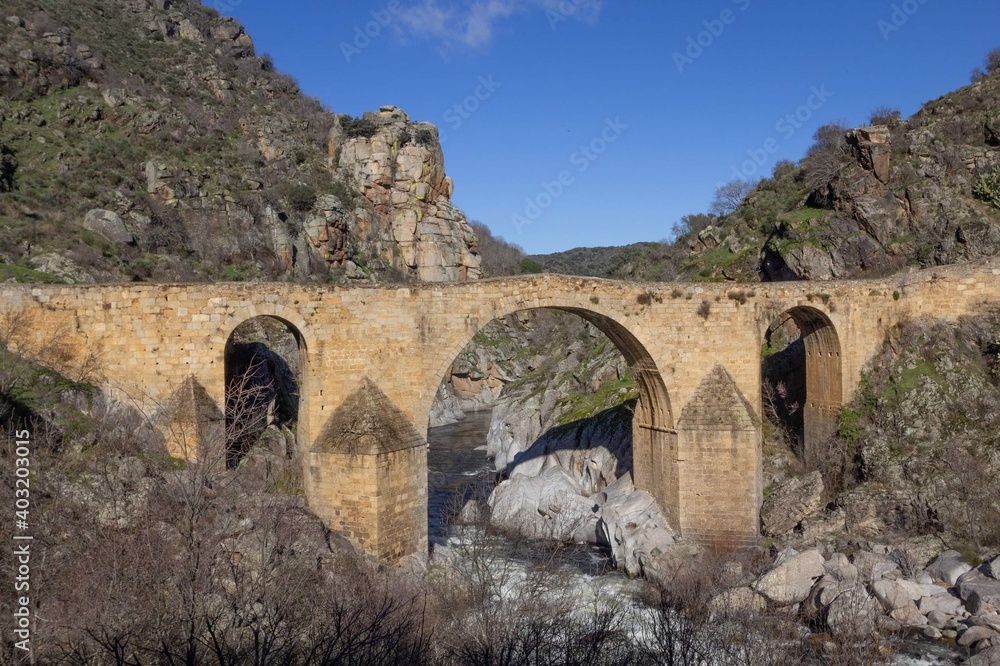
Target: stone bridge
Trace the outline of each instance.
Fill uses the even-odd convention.
[[[225,349],[238,324],[255,317],[277,317],[294,333],[299,343],[301,366],[298,436],[307,500],[316,514],[367,552],[388,560],[427,549],[426,433],[432,400],[451,363],[477,332],[490,321],[525,309],[552,308],[577,314],[605,332],[629,362],[641,392],[632,427],[635,483],[655,495],[683,536],[735,545],[757,537],[761,500],[761,349],[768,326],[783,315],[795,319],[806,340],[805,436],[807,452],[835,431],[838,411],[857,386],[862,369],[900,321],[921,316],[952,320],[1000,305],[1000,263],[939,268],[871,281],[735,284],[633,283],[550,275],[447,284],[369,287],[307,286],[292,284],[227,284],[64,286],[0,286],[0,312],[23,325],[6,328],[12,346],[29,348],[56,334],[63,345],[57,362],[67,373],[90,373],[112,396],[130,401],[160,423],[173,454],[194,460],[218,427],[225,405]]]

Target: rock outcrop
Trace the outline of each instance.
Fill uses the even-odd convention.
[[[309,279],[457,281],[480,277],[476,235],[450,200],[455,184],[447,177],[437,131],[431,124],[411,122],[404,112],[390,106],[357,120],[336,115],[303,94],[292,79],[275,71],[270,59],[255,54],[253,41],[239,24],[191,1],[112,0],[99,8],[95,3],[51,2],[42,13],[32,0],[5,2],[6,19],[0,28],[0,192],[17,191],[20,203],[5,213],[14,221],[0,237],[4,262],[26,266],[36,264],[58,277],[79,280]],[[22,227],[30,227],[39,216],[56,220],[51,230],[24,244]],[[69,263],[37,259],[46,254],[65,258]]]
[[[375,129],[372,136],[348,137],[338,121],[330,132],[329,151],[349,180],[373,207],[394,249],[392,256],[394,266],[425,281],[455,281],[479,278],[480,266],[475,235],[462,213],[450,203],[455,183],[444,173],[444,160],[436,128],[428,123],[413,123],[404,112],[393,106],[383,106],[378,113],[365,114],[362,122],[370,122]]]

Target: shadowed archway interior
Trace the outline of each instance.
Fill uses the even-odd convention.
[[[790,322],[799,330],[800,338],[786,349],[785,353],[800,356],[791,360],[798,372],[804,371],[804,381],[801,376],[789,379],[793,385],[790,389],[802,403],[798,414],[792,414],[788,424],[802,439],[797,443],[803,460],[807,466],[813,466],[820,461],[824,444],[837,431],[839,414],[843,401],[842,351],[839,336],[830,318],[818,309],[807,306],[797,306],[786,311],[779,316],[768,330],[767,342],[771,341],[771,335]]]
[[[299,437],[304,393],[302,386],[306,368],[306,350],[303,336],[294,325],[280,318],[271,316],[259,316],[244,321],[234,328],[227,341],[225,349],[225,405],[227,466],[236,466],[267,428],[271,426]]]

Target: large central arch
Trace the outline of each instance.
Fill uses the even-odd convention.
[[[496,314],[490,320],[468,330],[464,340],[443,352],[438,368],[431,378],[434,383],[429,392],[432,396],[445,377],[449,368],[461,351],[486,324],[508,315],[526,311],[547,309],[574,314],[593,325],[607,337],[622,355],[629,367],[638,387],[639,397],[633,419],[633,478],[636,488],[648,492],[655,497],[676,529],[680,529],[679,512],[679,472],[677,462],[677,432],[674,427],[674,419],[667,389],[656,363],[644,344],[627,328],[610,316],[590,309],[573,306],[516,307]],[[428,424],[427,414],[421,414],[419,423]],[[427,430],[422,433],[426,440]],[[429,413],[429,402],[425,411]]]

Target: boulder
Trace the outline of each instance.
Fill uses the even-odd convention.
[[[755,583],[754,588],[766,598],[779,605],[786,606],[801,602],[807,599],[815,581],[825,574],[823,559],[818,550],[812,549],[787,559],[762,577]]]
[[[870,581],[875,581],[886,577],[893,578],[898,578],[900,573],[898,564],[886,556],[866,551],[860,551],[853,556],[852,561],[857,568],[860,576],[863,580]]]
[[[630,483],[615,488],[615,493],[607,498],[599,508],[600,517],[597,526],[597,542],[611,551],[612,560],[618,568],[631,575],[640,575],[645,568],[644,561],[666,552],[677,542],[654,498],[646,492],[634,490],[626,495],[620,491]]]
[[[979,653],[967,660],[963,662],[962,666],[1000,666],[1000,646],[995,646],[987,649]]]
[[[939,629],[944,629],[948,622],[948,620],[951,616],[940,611],[932,610],[925,615],[930,626]]]
[[[897,581],[887,580],[877,580],[872,585],[872,591],[887,613],[912,606],[915,612],[917,609],[907,589]]]
[[[967,610],[971,613],[975,614],[1000,611],[1000,581],[986,576],[978,570],[973,570],[961,575],[956,584],[959,595],[964,602]]]
[[[853,585],[844,590],[832,600],[827,612],[827,624],[832,634],[841,637],[863,636],[870,634],[875,630],[880,613],[877,602],[859,585]]]
[[[560,468],[552,467],[538,477],[517,476],[498,485],[491,494],[488,503],[491,510],[491,521],[508,529],[516,530],[531,538],[543,538],[576,541],[584,540],[592,542],[596,539],[597,517],[593,510],[594,502],[580,495],[580,488],[569,474]],[[596,536],[584,538],[588,533]]]
[[[949,587],[953,587],[961,576],[972,569],[971,565],[967,563],[961,554],[953,550],[949,550],[942,553],[926,568],[927,572],[936,579],[944,582]]]
[[[996,631],[988,627],[982,626],[971,626],[959,635],[957,642],[959,646],[966,647],[971,647],[980,641],[985,640],[990,640],[1000,636]]]
[[[765,534],[776,536],[784,535],[792,530],[805,518],[822,509],[824,487],[820,471],[815,471],[806,476],[792,478],[779,485],[764,504],[761,510],[762,527]]]
[[[906,605],[897,608],[890,612],[889,616],[906,626],[913,627],[925,627],[928,623],[927,618],[920,612],[912,601],[908,601]]]
[[[925,615],[935,611],[951,616],[959,615],[963,610],[964,606],[962,600],[957,598],[946,592],[945,594],[930,596],[925,596],[918,600],[918,606]]]
[[[852,582],[857,580],[859,575],[857,567],[849,561],[846,555],[840,553],[836,553],[828,558],[824,564],[825,569],[830,576],[837,581],[846,582]]]
[[[983,615],[973,615],[965,621],[970,625],[975,626],[984,626],[990,628],[999,633],[1000,633],[1000,614],[993,613],[995,614]]]
[[[985,574],[994,579],[1000,580],[1000,555],[998,555],[984,563],[982,570]]]
[[[921,635],[925,638],[929,640],[940,640],[943,636],[943,635],[940,629],[933,626],[925,626],[921,632]]]

